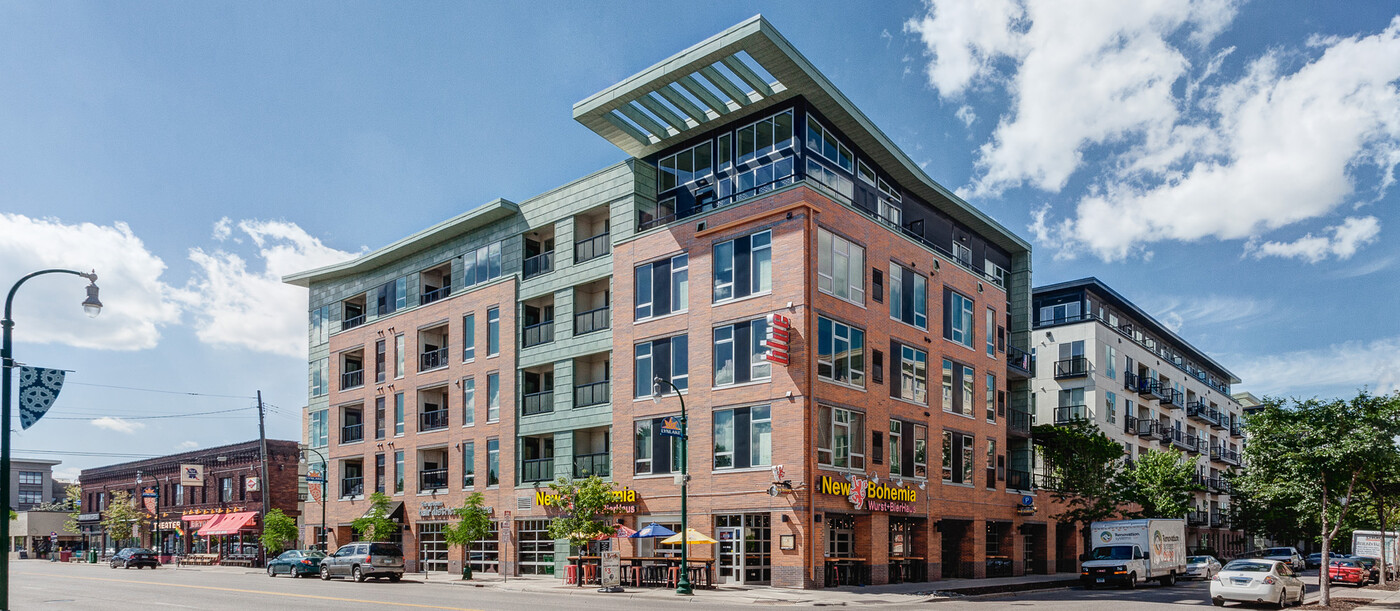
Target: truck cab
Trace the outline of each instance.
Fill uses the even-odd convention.
[[[1081,575],[1081,581],[1085,587],[1091,589],[1097,586],[1124,586],[1132,588],[1148,575],[1146,564],[1146,555],[1138,545],[1111,545],[1094,548],[1089,554],[1084,554]]]

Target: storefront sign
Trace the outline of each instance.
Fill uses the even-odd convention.
[[[628,489],[610,491],[610,503],[604,506],[604,512],[610,514],[629,514],[637,512],[638,494],[636,490]],[[536,492],[535,499],[535,505],[541,507],[557,507],[559,496],[541,490]]]
[[[441,518],[448,517],[451,513],[444,503],[439,501],[426,501],[421,504],[419,512],[419,517],[424,517]]]
[[[260,478],[256,477],[250,477],[245,480],[245,490],[248,492],[256,492],[260,491]]]
[[[187,487],[204,487],[204,466],[197,464],[181,464],[180,469],[181,476],[180,485]]]
[[[882,511],[908,513],[914,513],[918,490],[913,489],[898,488],[882,484],[871,484],[868,479],[858,477],[847,483],[824,475],[820,482],[820,491],[824,494],[847,497],[856,510],[867,509],[873,511]]]
[[[1034,505],[1034,497],[1031,495],[1023,495],[1016,509],[1018,515],[1034,515],[1036,512],[1036,508]]]
[[[180,521],[162,521],[157,524],[158,530],[175,530],[183,528],[183,523]]]
[[[101,513],[83,513],[78,515],[78,521],[82,522],[99,521],[101,520]]]
[[[768,314],[767,319],[767,334],[761,345],[769,349],[764,357],[767,361],[785,366],[789,365],[790,335],[791,331],[790,320],[786,317],[779,314]]]

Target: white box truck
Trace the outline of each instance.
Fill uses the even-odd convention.
[[[1157,580],[1163,585],[1171,585],[1186,572],[1187,556],[1185,532],[1186,526],[1185,519],[1139,519],[1131,520],[1092,522],[1091,527],[1091,551],[1082,557],[1081,581],[1086,588],[1112,585],[1135,588],[1140,581]]]
[[[1353,531],[1352,548],[1352,555],[1376,559],[1378,571],[1383,552],[1387,571],[1387,579],[1393,579],[1397,571],[1396,564],[1400,557],[1400,534],[1394,531],[1386,532],[1383,538],[1380,531],[1368,531],[1359,530]]]

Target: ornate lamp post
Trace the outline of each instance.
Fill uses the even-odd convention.
[[[686,410],[683,396],[678,388],[668,380],[655,376],[653,402],[658,404],[664,393],[664,385],[669,387],[676,394],[681,406],[680,426],[681,436],[681,534],[682,538],[681,549],[681,569],[676,591],[677,595],[693,595],[693,588],[688,576],[688,536],[687,493],[689,477],[688,472],[688,428]]]
[[[87,273],[63,269],[47,269],[28,274],[15,283],[9,291],[5,302],[4,317],[0,324],[3,329],[3,342],[0,346],[0,392],[0,435],[0,491],[9,491],[11,484],[11,371],[14,366],[12,351],[12,304],[16,292],[23,283],[32,278],[44,274],[59,273],[75,275],[89,280],[86,299],[81,304],[88,317],[95,317],[100,313],[102,305],[98,298],[97,276],[95,272]],[[0,553],[0,610],[9,609],[8,602],[9,552],[12,546],[10,535],[9,519],[0,519],[0,541],[4,541],[4,553]]]

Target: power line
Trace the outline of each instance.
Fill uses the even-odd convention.
[[[218,398],[256,399],[252,396],[226,395],[220,394],[165,390],[111,385],[76,382],[67,382],[66,384],[132,391],[149,392],[155,393]]]
[[[140,458],[152,458],[158,456],[153,454],[117,453],[107,452],[89,452],[65,450],[33,450],[15,449],[12,451],[16,453],[39,454],[54,454],[93,457],[117,457]]]
[[[254,409],[254,408],[245,407],[232,409],[182,414],[154,415],[142,416],[114,416],[122,420],[140,420],[163,419],[191,417],[225,413]],[[48,419],[59,420],[91,420],[96,418],[92,416],[82,417],[51,417]]]

